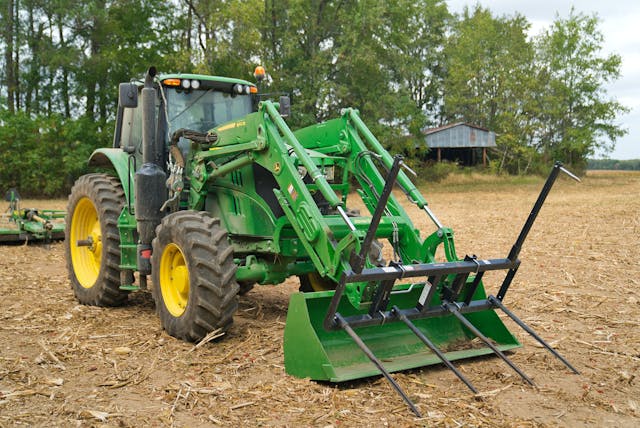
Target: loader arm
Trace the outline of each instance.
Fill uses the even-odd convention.
[[[359,183],[358,193],[372,216],[379,204],[387,180],[383,175],[394,161],[360,119],[356,110],[346,109],[341,118],[292,132],[279,114],[276,105],[269,101],[260,104],[259,111],[239,120],[222,125],[215,129],[218,139],[210,149],[196,152],[191,163],[190,207],[197,210],[202,208],[212,183],[235,170],[256,163],[271,173],[278,187],[272,190],[288,222],[277,221],[276,237],[283,228],[292,228],[316,272],[337,284],[345,273],[353,270],[353,255],[359,253],[367,231],[372,237],[388,240],[394,251],[394,263],[403,264],[433,262],[436,247],[444,242],[448,262],[457,260],[451,230],[443,227],[423,240],[408,215],[392,194],[387,195],[383,204],[383,217],[372,231],[370,216],[348,217],[345,212],[351,176]],[[366,308],[372,302],[377,284],[371,281],[347,283],[345,294],[355,308]],[[397,181],[401,188],[419,208],[425,208],[427,203],[403,171],[398,171]],[[340,167],[343,173],[331,184],[316,164],[324,157]],[[330,214],[322,214],[315,200],[320,195],[332,210]],[[366,267],[375,267],[366,259]],[[278,249],[279,242],[274,240],[273,245]]]
[[[260,104],[258,112],[249,115],[241,120],[222,125],[215,129],[219,139],[212,148],[195,154],[191,163],[191,184],[189,205],[193,209],[201,209],[208,192],[208,186],[217,179],[249,164],[256,163],[271,173],[278,187],[273,189],[276,198],[288,221],[278,221],[278,228],[288,227],[292,228],[318,273],[337,282],[343,272],[349,269],[348,256],[351,251],[358,250],[361,231],[357,229],[348,231],[337,238],[329,222],[338,216],[323,217],[308,186],[304,181],[298,169],[301,164],[314,185],[312,191],[318,191],[333,209],[344,212],[344,202],[335,192],[309,155],[279,114],[276,106],[270,100]]]

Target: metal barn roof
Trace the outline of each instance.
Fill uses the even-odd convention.
[[[459,122],[435,128],[424,130],[425,140],[429,148],[465,148],[488,147],[496,147],[495,138],[495,133],[479,126],[469,123]]]

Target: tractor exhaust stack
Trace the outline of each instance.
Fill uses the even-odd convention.
[[[141,92],[142,104],[142,152],[143,164],[135,175],[135,215],[139,237],[137,252],[138,267],[141,274],[146,275],[151,273],[150,257],[151,253],[151,242],[155,235],[155,229],[160,223],[162,217],[161,208],[166,198],[166,175],[162,167],[162,152],[156,134],[156,90],[153,85],[154,78],[156,74],[156,67],[150,67],[146,75],[144,87]]]

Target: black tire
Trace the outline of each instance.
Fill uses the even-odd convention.
[[[220,220],[209,217],[205,212],[181,211],[166,216],[156,230],[156,237],[153,241],[152,266],[153,295],[162,326],[171,336],[189,341],[198,341],[214,330],[219,329],[226,331],[233,323],[233,316],[237,309],[237,296],[239,287],[235,279],[236,266],[233,260],[233,249],[228,243],[226,230],[220,228]]]
[[[119,180],[107,174],[89,174],[80,177],[73,186],[68,201],[65,231],[65,252],[69,279],[76,298],[82,304],[97,306],[119,306],[127,300],[128,291],[119,290],[120,282],[120,239],[117,223],[124,204],[125,197]],[[92,238],[92,246],[79,246],[77,241]]]

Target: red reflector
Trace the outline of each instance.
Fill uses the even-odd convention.
[[[151,258],[152,250],[150,249],[146,249],[141,251],[141,257],[146,259],[150,259]]]

